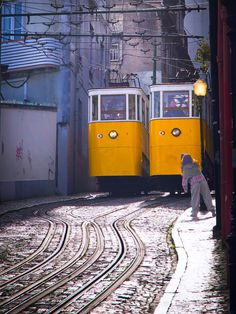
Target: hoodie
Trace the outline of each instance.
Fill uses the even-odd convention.
[[[199,164],[192,162],[194,163],[191,163],[184,165],[182,171],[183,169],[182,185],[185,192],[187,192],[188,186],[188,182],[190,182],[192,186],[195,183],[202,181],[203,177],[198,165]]]
[[[194,163],[189,163],[191,164],[184,165],[183,168],[183,176],[187,179],[194,177],[192,176],[197,176],[201,175],[201,171],[199,169],[198,164]]]

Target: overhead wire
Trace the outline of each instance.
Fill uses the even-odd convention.
[[[48,34],[46,34],[48,30],[49,30],[52,25],[51,24],[48,28],[48,29],[45,33],[46,36]],[[68,23],[71,27],[71,23],[70,25],[71,22],[59,22],[62,23]],[[141,58],[145,58],[145,56],[137,56],[136,54],[136,56]],[[172,34],[177,36],[180,34],[175,33],[177,34]],[[143,31],[144,29],[145,28],[140,27]],[[84,49],[91,49],[89,48],[81,48]],[[69,36],[70,36],[70,34],[66,34]],[[88,22],[92,22],[90,21],[92,20],[88,21]],[[37,9],[39,10],[42,8]],[[49,18],[46,19],[50,20]],[[56,16],[52,17],[55,18],[55,17]],[[98,66],[97,63],[96,66]],[[38,3],[41,4],[43,3]],[[30,8],[32,7],[27,7]],[[48,11],[47,9],[46,11]],[[83,22],[85,22],[84,20]],[[58,23],[57,21],[56,23]],[[152,31],[151,29],[150,31]],[[149,56],[148,58],[150,58]],[[34,8],[35,10],[35,7]],[[49,11],[50,13],[50,10]],[[72,26],[73,28],[73,25]],[[162,58],[163,60],[163,57]]]

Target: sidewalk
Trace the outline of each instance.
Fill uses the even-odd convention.
[[[173,239],[178,255],[178,262],[176,270],[158,306],[155,310],[154,314],[171,314],[186,313],[190,314],[205,313],[229,313],[228,308],[228,295],[226,273],[226,256],[220,239],[213,239],[213,228],[217,220],[212,217],[210,213],[203,215],[199,214],[199,220],[193,220],[190,216],[191,207],[179,217],[173,229],[172,234]]]

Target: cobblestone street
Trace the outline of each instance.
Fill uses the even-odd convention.
[[[97,272],[106,268],[116,259],[117,241],[111,229],[112,223],[118,220],[120,225],[129,216],[131,227],[141,240],[145,247],[144,256],[138,268],[99,304],[89,312],[93,314],[106,313],[146,314],[154,313],[174,272],[177,261],[173,243],[171,237],[171,232],[176,219],[181,216],[189,205],[189,199],[184,197],[180,198],[174,197],[162,198],[157,194],[133,198],[98,198],[94,195],[84,195],[67,198],[69,202],[55,203],[66,199],[58,198],[35,199],[18,202],[9,202],[1,205],[0,209],[1,219],[0,239],[1,249],[0,253],[1,263],[1,285],[0,289],[1,299],[6,301],[0,303],[0,313],[4,313],[12,307],[8,301],[9,297],[22,291],[31,285],[31,296],[42,291],[47,287],[51,287],[52,291],[47,293],[47,298],[43,297],[35,301],[34,306],[23,306],[24,310],[20,308],[13,313],[28,311],[26,313],[43,313],[54,307],[73,294],[77,293],[90,278],[95,277]],[[187,271],[188,275],[185,283],[185,290],[178,291],[173,301],[168,313],[227,313],[227,290],[224,265],[225,257],[219,240],[210,240],[211,246],[204,247],[204,239],[212,237],[211,232],[202,231],[201,238],[203,244],[199,249],[197,241],[193,245],[195,249],[190,257],[191,266]],[[69,304],[63,306],[63,313],[72,313],[79,310],[82,305],[102,291],[106,285],[118,276],[118,269],[124,269],[128,267],[137,249],[128,231],[123,230],[127,247],[126,257],[122,259],[118,268],[98,282],[82,295]],[[94,262],[94,266],[77,275],[71,275],[82,267],[92,255],[97,243],[95,231],[89,227],[91,238],[88,250],[87,257],[82,257],[77,261],[75,255],[83,241],[83,222],[94,222],[101,228],[105,241],[103,254]],[[52,241],[48,248],[33,259],[32,255],[39,250],[49,229],[43,221],[48,213],[52,224],[57,221],[55,227],[56,233],[52,237]],[[50,257],[60,244],[60,238],[64,228],[60,221],[64,221],[70,230],[63,251],[53,258]],[[58,268],[62,270],[56,274],[57,282],[63,280],[64,284],[57,288],[53,288],[53,279],[48,277]],[[183,237],[189,238],[198,222],[191,222],[192,229],[181,229]],[[205,288],[196,293],[199,276],[205,276]],[[11,272],[7,270],[27,259],[27,263]],[[39,290],[32,291],[34,285],[42,279]],[[208,252],[210,256],[206,256],[206,266],[203,259],[198,256],[204,254]],[[75,264],[65,268],[66,264],[73,260]],[[15,308],[20,301],[16,299],[12,304]],[[189,305],[194,305],[192,312],[189,311]],[[17,210],[25,206],[29,208],[21,211]],[[9,210],[13,213],[4,215]],[[193,290],[191,290],[191,283],[194,283]],[[74,278],[67,282],[68,277]],[[211,266],[207,261],[211,260]],[[37,267],[35,271],[31,267]],[[47,284],[45,280],[48,275]],[[15,281],[10,281],[16,277]]]

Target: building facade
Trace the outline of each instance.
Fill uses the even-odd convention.
[[[117,37],[112,39],[112,56],[111,60],[112,80],[116,80],[132,78],[136,84],[135,77],[146,92],[151,84],[174,82],[180,79],[190,81],[194,76],[195,69],[188,53],[188,46],[187,35],[184,28],[184,19],[187,14],[185,8],[185,1],[179,0],[167,0],[161,1],[155,0],[143,1],[122,1],[118,8],[126,11],[131,10],[135,12],[121,14],[120,17],[111,17],[110,23],[114,23],[115,33]],[[137,37],[129,37],[128,34],[137,35]],[[156,12],[152,12],[148,9],[156,9]],[[171,10],[165,9],[172,6]],[[117,35],[122,34],[122,38]]]
[[[24,109],[18,116],[20,126],[22,112],[28,108],[52,108],[56,113],[56,119],[50,132],[56,135],[55,150],[53,154],[54,166],[54,176],[43,180],[37,175],[27,178],[29,188],[21,195],[21,187],[27,186],[22,178],[1,179],[1,199],[28,197],[32,195],[31,187],[34,186],[34,191],[39,191],[39,195],[49,193],[70,194],[82,191],[96,190],[96,181],[88,176],[87,120],[88,100],[87,90],[94,87],[108,87],[113,78],[140,86],[147,92],[151,84],[178,81],[178,75],[182,70],[193,73],[193,66],[187,52],[187,43],[184,30],[185,5],[183,0],[149,0],[144,2],[136,1],[66,0],[56,0],[33,3],[27,0],[4,2],[1,11],[1,39],[0,54],[1,74],[0,85],[1,107],[14,104],[14,108]],[[16,156],[17,146],[3,152],[4,169],[20,167],[19,172],[25,171],[23,167],[16,159],[7,157]],[[26,143],[27,132],[19,133],[13,128],[11,132],[15,134],[14,143]],[[6,145],[7,139],[3,123],[1,123],[1,135],[2,146]],[[27,153],[32,148],[24,146],[23,160],[27,160]],[[183,9],[162,11],[163,5]],[[35,139],[41,130],[33,128]],[[40,168],[38,160],[35,164],[35,174]],[[120,12],[110,13],[113,9]],[[133,10],[129,13],[123,13],[128,10]],[[9,186],[13,187],[10,191]]]
[[[106,70],[109,59],[109,38],[95,38],[92,32],[108,34],[110,26],[107,22],[105,14],[92,15],[92,10],[102,4],[95,1],[46,1],[42,4],[25,1],[15,1],[3,3],[1,15],[2,34],[1,55],[0,63],[3,70],[1,77],[1,114],[3,110],[2,106],[13,104],[19,107],[18,124],[23,113],[22,108],[35,106],[39,110],[46,107],[54,108],[57,113],[56,118],[47,133],[56,133],[53,157],[55,168],[54,176],[50,178],[50,189],[47,189],[48,183],[45,178],[45,188],[43,194],[52,194],[52,184],[54,188],[54,193],[68,194],[97,188],[95,182],[88,176],[87,145],[87,90],[92,87],[98,87],[106,85]],[[7,192],[7,187],[16,185],[20,187],[25,185],[23,178],[11,177],[7,182],[5,178],[0,178],[2,187],[1,199],[7,199],[21,198],[21,192],[16,193],[14,188]],[[8,169],[16,167],[17,159],[4,157]],[[24,131],[16,141],[26,143],[31,134]],[[37,183],[42,186],[42,180],[37,175],[27,181],[34,180],[34,191],[37,190]],[[1,123],[1,140],[3,144],[7,141],[3,123]],[[32,193],[29,183],[29,189],[23,193],[22,197],[30,197]],[[35,139],[40,132],[39,128],[29,128],[34,134]],[[8,151],[9,157],[15,155],[16,146]],[[34,166],[39,170],[41,165],[38,159]],[[31,146],[25,147],[24,152],[31,151]],[[22,159],[27,159],[27,153],[22,155]],[[17,133],[13,127],[10,133]],[[43,189],[38,189],[40,196]],[[47,146],[47,141],[42,145]]]

